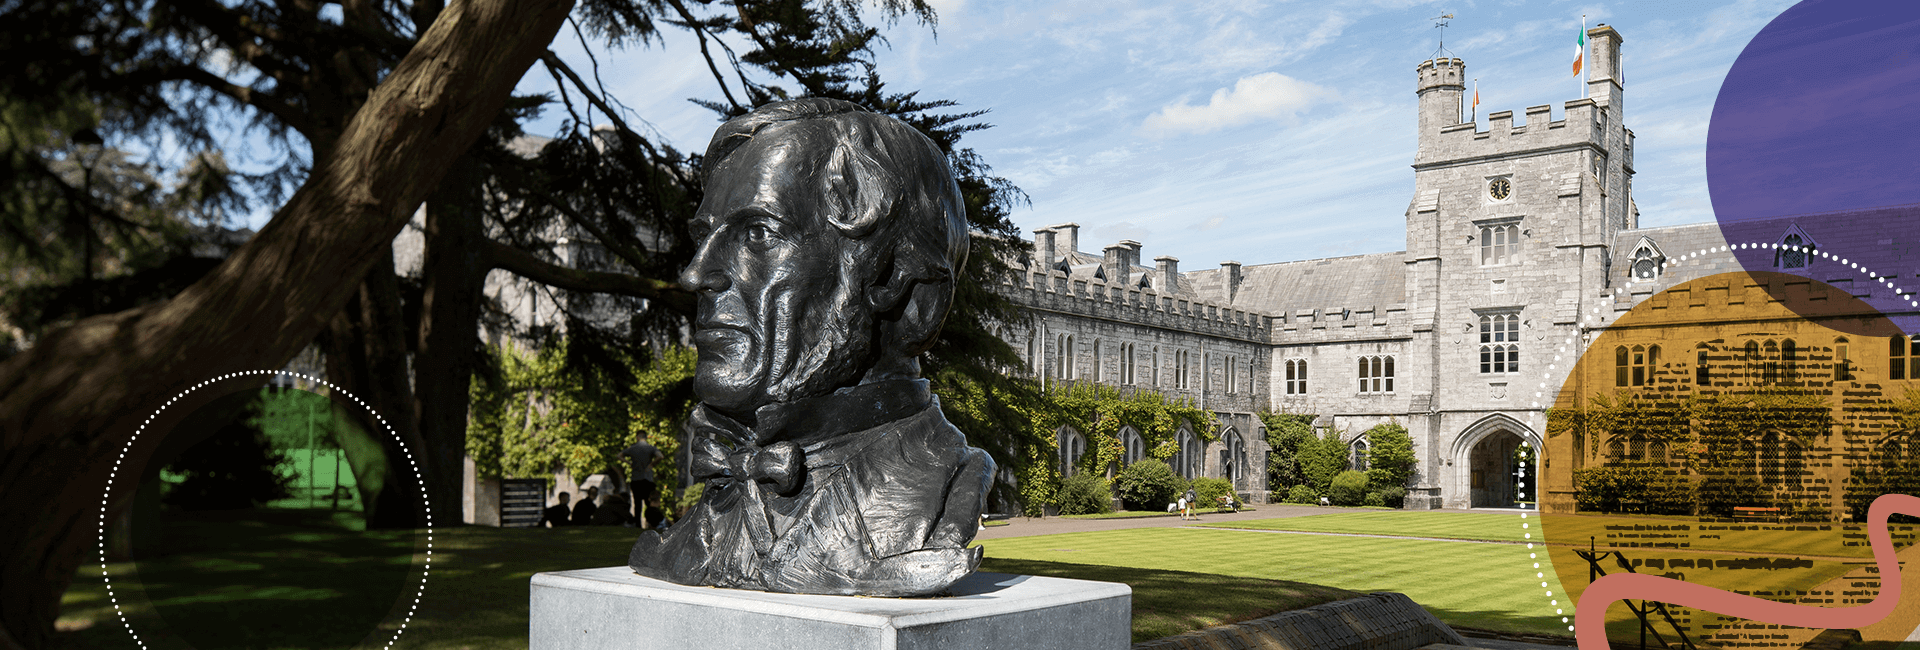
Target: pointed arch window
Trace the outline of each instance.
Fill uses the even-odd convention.
[[[1174,371],[1175,388],[1184,390],[1188,388],[1188,353],[1184,350],[1176,351],[1174,361],[1175,366]]]
[[[1774,267],[1781,269],[1807,269],[1817,255],[1819,244],[1796,224],[1790,225],[1779,241],[1775,244]]]
[[[1854,378],[1850,358],[1850,345],[1848,340],[1844,338],[1837,338],[1835,344],[1835,351],[1833,363],[1834,369],[1833,381],[1850,381]]]
[[[1177,451],[1171,459],[1174,471],[1184,478],[1191,479],[1197,476],[1197,471],[1200,461],[1200,446],[1195,436],[1183,426],[1176,434]]]
[[[1284,392],[1288,395],[1305,395],[1307,388],[1307,361],[1303,359],[1292,359],[1284,361],[1285,375]]]
[[[1135,344],[1127,343],[1120,346],[1120,361],[1119,380],[1121,384],[1131,385],[1135,383],[1136,363]]]
[[[1641,244],[1633,252],[1629,266],[1630,279],[1637,282],[1644,282],[1658,279],[1663,272],[1665,257],[1651,241],[1643,238]]]
[[[1087,447],[1086,438],[1078,432],[1070,428],[1064,427],[1058,433],[1059,456],[1061,464],[1060,469],[1060,477],[1069,478],[1075,474],[1078,463],[1085,454]]]
[[[1144,440],[1137,430],[1127,426],[1121,433],[1121,440],[1123,444],[1125,464],[1131,465],[1145,458],[1145,449]]]
[[[1479,230],[1480,242],[1480,266],[1494,266],[1507,264],[1518,261],[1519,231],[1518,224],[1482,226]]]
[[[1764,355],[1761,361],[1761,381],[1765,384],[1773,384],[1780,381],[1780,350],[1778,344],[1772,340],[1767,340],[1764,346]]]
[[[1711,380],[1709,356],[1709,347],[1703,343],[1698,346],[1696,351],[1695,374],[1695,384],[1703,387],[1711,385]]]
[[[1093,343],[1092,347],[1093,367],[1093,380],[1096,382],[1103,382],[1107,380],[1104,370],[1105,369],[1104,360],[1102,353],[1102,341],[1096,339]]]

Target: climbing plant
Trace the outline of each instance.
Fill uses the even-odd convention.
[[[567,342],[562,340],[537,352],[524,352],[511,345],[489,349],[496,364],[493,372],[477,374],[473,382],[468,447],[479,475],[524,478],[545,477],[560,466],[578,479],[619,466],[619,454],[642,434],[670,460],[678,448],[677,426],[693,405],[690,383],[696,353],[689,348],[668,348],[652,360],[620,359],[630,372],[624,377],[566,369]],[[678,485],[673,462],[656,463],[656,482],[664,486]]]
[[[1138,391],[1128,395],[1115,387],[1084,383],[1057,385],[1041,389],[1024,380],[1015,390],[983,388],[980,384],[943,377],[940,399],[948,418],[974,441],[976,434],[973,429],[1011,420],[1024,423],[1024,431],[1018,436],[995,435],[979,437],[1005,440],[1011,437],[1024,441],[1018,455],[1024,462],[1012,469],[1020,502],[1028,515],[1038,515],[1043,505],[1054,502],[1060,487],[1058,433],[1062,427],[1071,427],[1086,437],[1089,449],[1076,465],[1077,472],[1103,472],[1107,467],[1117,465],[1126,453],[1118,434],[1123,427],[1130,426],[1142,434],[1147,457],[1164,460],[1179,452],[1176,434],[1183,422],[1204,442],[1216,440],[1217,432],[1212,413],[1185,400],[1172,399],[1153,391]],[[989,409],[1010,410],[1017,418],[989,413]]]

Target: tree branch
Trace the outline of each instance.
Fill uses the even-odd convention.
[[[670,310],[690,316],[694,313],[694,295],[674,283],[624,274],[573,269],[542,260],[523,250],[488,239],[481,247],[485,266],[507,271],[531,281],[569,291],[614,294],[643,298],[658,302]]]
[[[668,0],[669,4],[673,7],[686,23],[687,27],[695,32],[698,39],[701,53],[717,83],[720,87],[730,106],[737,110],[745,110],[732,95],[728,86],[713,60],[708,47],[706,29],[704,25],[694,17],[681,0]]]
[[[313,122],[307,114],[271,94],[246,86],[237,85],[196,65],[182,66],[171,73],[163,73],[163,78],[173,78],[191,82],[230,98],[240,103],[268,113],[285,125],[306,137],[312,138]]]

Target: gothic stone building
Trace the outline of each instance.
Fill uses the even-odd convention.
[[[1140,242],[1120,241],[1097,255],[1081,252],[1076,223],[1036,229],[1031,262],[1007,292],[1034,315],[1032,328],[1008,336],[1042,382],[1090,381],[1190,400],[1218,417],[1219,439],[1203,443],[1185,430],[1173,433],[1175,470],[1186,476],[1226,477],[1255,502],[1266,501],[1265,437],[1257,411],[1317,414],[1316,428],[1341,432],[1358,453],[1368,445],[1360,433],[1392,420],[1409,429],[1418,459],[1407,502],[1410,508],[1502,507],[1537,499],[1550,510],[1572,509],[1569,469],[1650,453],[1626,440],[1545,442],[1546,414],[1572,376],[1573,393],[1623,389],[1728,390],[1769,384],[1767,353],[1791,335],[1784,362],[1799,364],[1796,386],[1820,381],[1837,405],[1900,395],[1920,373],[1920,339],[1845,323],[1881,317],[1856,300],[1890,292],[1904,308],[1913,303],[1889,277],[1920,283],[1920,268],[1899,253],[1915,243],[1901,233],[1862,255],[1876,257],[1876,274],[1818,249],[1816,241],[1896,218],[1873,211],[1775,218],[1742,229],[1766,233],[1764,241],[1730,242],[1716,223],[1640,229],[1632,195],[1634,133],[1625,126],[1619,33],[1603,24],[1588,31],[1587,97],[1564,103],[1563,119],[1553,121],[1551,106],[1491,113],[1486,124],[1460,122],[1465,73],[1461,59],[1437,58],[1417,65],[1418,137],[1404,251],[1185,271],[1169,256],[1144,266]],[[1804,451],[1856,455],[1887,435],[1884,415],[1869,423],[1842,414],[1840,437]],[[1818,282],[1742,273],[1729,248],[1770,248],[1775,270]],[[1531,493],[1538,483],[1513,460],[1520,444],[1543,451],[1550,484],[1544,500]],[[1783,316],[1782,301],[1807,300],[1832,294],[1851,308]],[[1086,448],[1080,433],[1061,431],[1061,451],[1069,462]],[[1651,313],[1629,332],[1608,333],[1609,326],[1636,309]],[[1141,457],[1138,432],[1122,431],[1128,462]],[[1645,356],[1645,347],[1666,341],[1666,358]],[[1844,479],[1810,474],[1795,484]],[[1920,309],[1886,315],[1912,319]],[[1908,205],[1893,223],[1913,218]]]

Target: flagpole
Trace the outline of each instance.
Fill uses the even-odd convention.
[[[1582,14],[1580,31],[1578,35],[1578,44],[1579,50],[1576,61],[1583,62],[1585,49],[1584,40],[1585,33],[1587,30],[1585,22],[1586,14]],[[1583,72],[1584,65],[1575,70],[1575,75],[1576,81],[1579,85],[1579,91],[1577,97],[1583,99],[1588,97],[1588,88],[1581,73]]]

